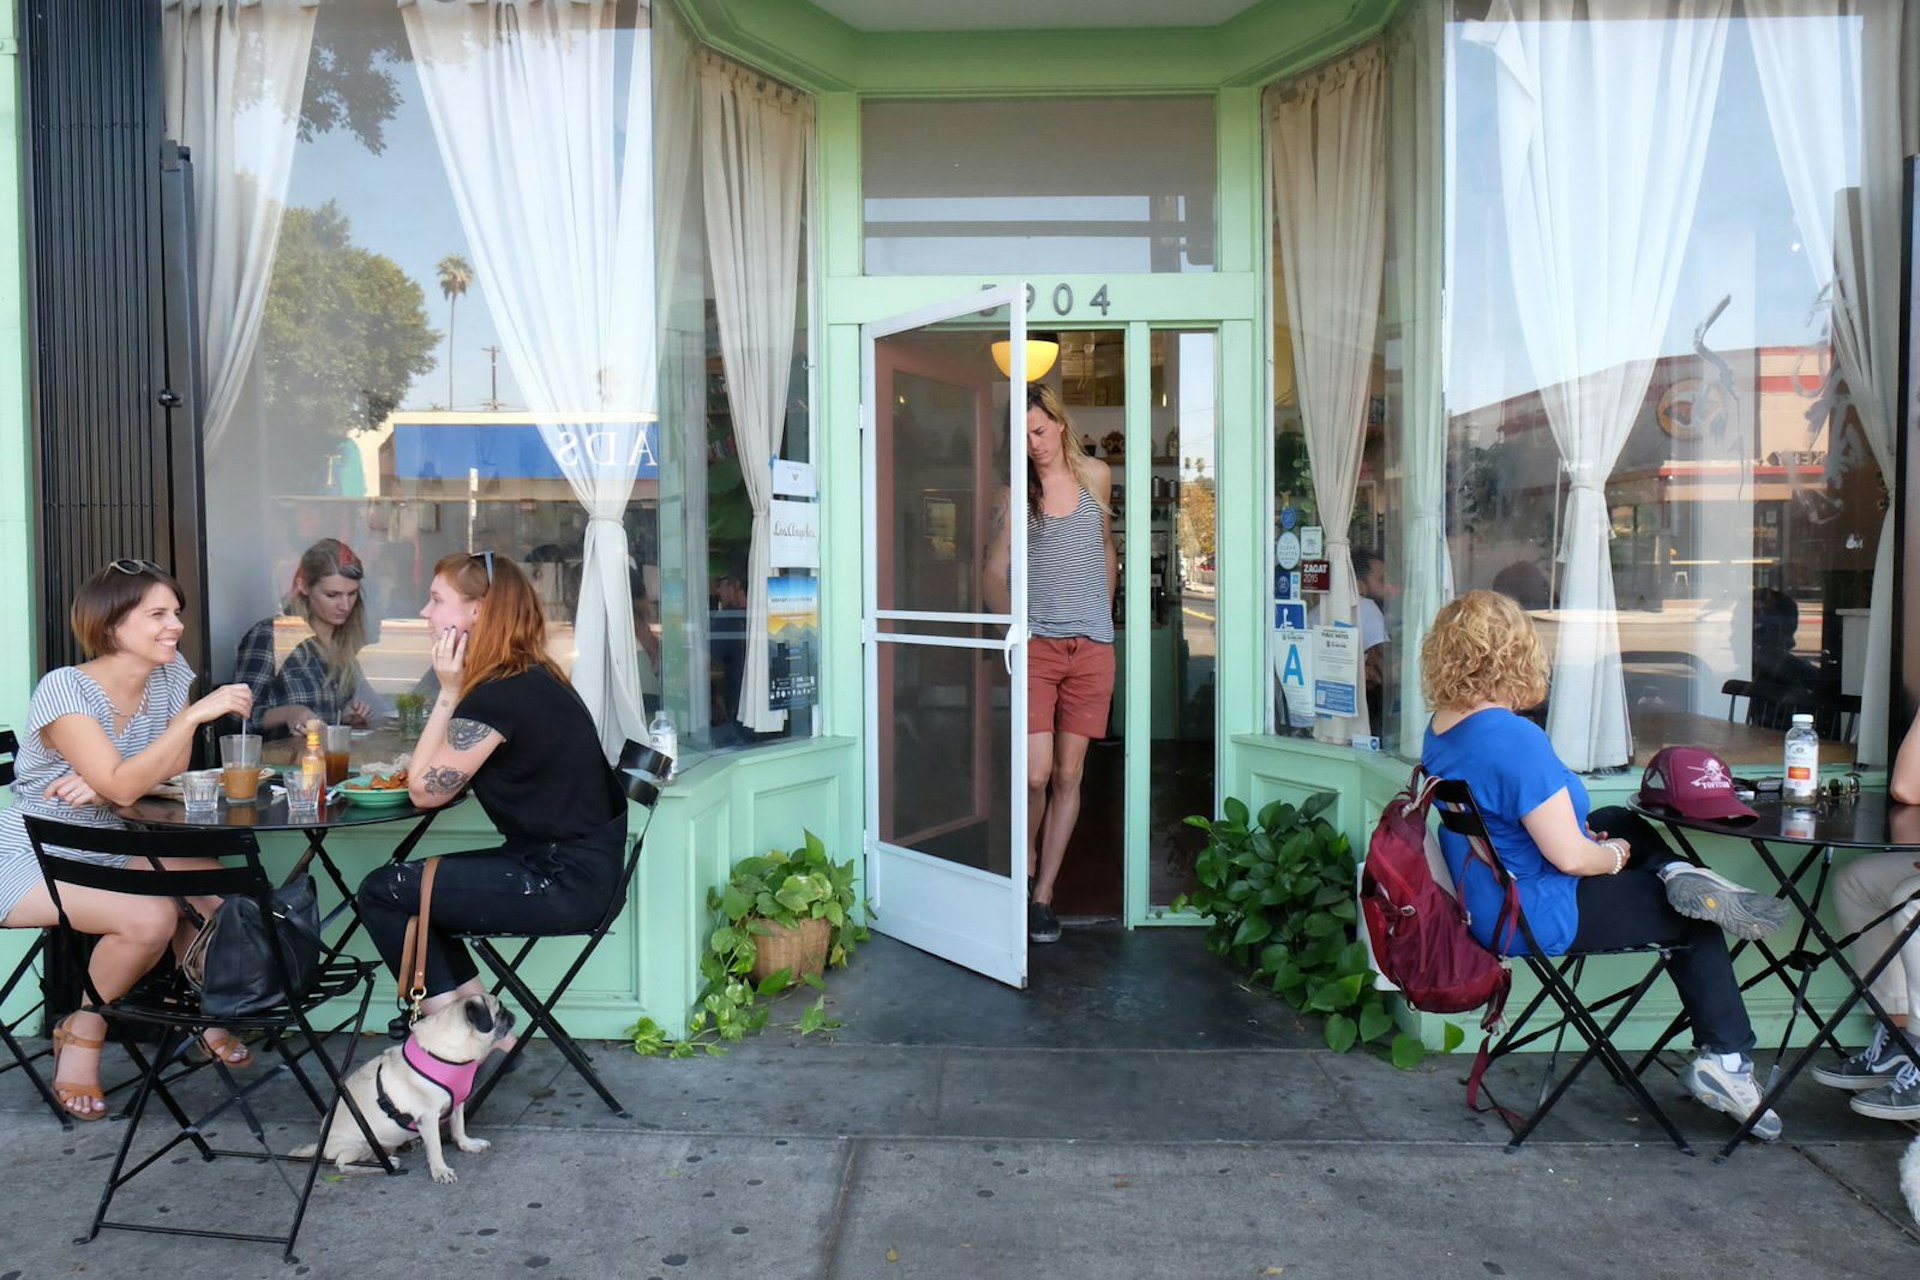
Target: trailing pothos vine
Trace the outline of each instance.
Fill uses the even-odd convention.
[[[768,1024],[772,999],[797,985],[793,970],[784,967],[757,983],[751,978],[760,943],[776,926],[795,927],[812,918],[825,920],[830,928],[826,966],[843,968],[856,946],[869,938],[868,930],[855,917],[855,861],[833,862],[820,838],[807,830],[803,845],[789,852],[776,850],[737,861],[726,886],[708,890],[708,906],[715,923],[699,962],[704,984],[689,1019],[688,1036],[673,1040],[655,1020],[643,1017],[627,1031],[637,1053],[685,1058],[701,1051],[716,1056]],[[824,996],[819,996],[786,1028],[805,1035],[842,1026],[825,1012]],[[825,984],[819,974],[805,973],[797,981],[822,992]]]
[[[1418,1038],[1398,1031],[1384,992],[1377,989],[1365,946],[1356,939],[1356,863],[1348,840],[1320,816],[1337,797],[1324,791],[1296,806],[1280,800],[1267,804],[1255,818],[1240,799],[1227,798],[1222,819],[1189,816],[1185,822],[1206,832],[1209,841],[1195,861],[1196,888],[1171,904],[1211,917],[1205,940],[1208,950],[1250,971],[1251,981],[1276,993],[1301,1012],[1323,1015],[1325,1043],[1336,1052],[1384,1041],[1393,1064],[1404,1069],[1418,1065],[1426,1051]],[[1457,1046],[1465,1034],[1449,1023],[1445,1031],[1447,1051]]]

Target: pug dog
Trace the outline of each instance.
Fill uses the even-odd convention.
[[[457,1178],[443,1156],[439,1124],[444,1117],[456,1147],[473,1155],[490,1149],[490,1142],[466,1135],[463,1106],[472,1089],[479,1064],[509,1035],[515,1017],[491,994],[478,994],[452,1003],[414,1023],[407,1040],[357,1068],[344,1085],[385,1152],[395,1153],[417,1137],[422,1143],[434,1181],[451,1184]],[[375,1154],[343,1101],[335,1107],[324,1153],[344,1173],[353,1162],[371,1159]],[[290,1153],[295,1158],[311,1158],[318,1144],[311,1144]]]

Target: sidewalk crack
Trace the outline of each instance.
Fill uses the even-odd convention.
[[[822,1254],[820,1275],[823,1280],[829,1280],[836,1272],[837,1255],[842,1236],[844,1223],[853,1187],[867,1142],[859,1137],[841,1139],[846,1145],[846,1153],[842,1166],[833,1209]]]

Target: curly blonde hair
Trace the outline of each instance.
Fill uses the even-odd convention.
[[[1421,646],[1420,664],[1422,691],[1429,706],[1435,710],[1458,710],[1489,702],[1518,709],[1536,706],[1547,697],[1550,665],[1530,618],[1512,598],[1491,590],[1473,590],[1442,606]]]

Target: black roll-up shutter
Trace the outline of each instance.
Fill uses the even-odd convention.
[[[207,671],[205,579],[191,261],[191,195],[185,152],[164,140],[159,4],[154,0],[29,0],[23,9],[32,412],[38,494],[39,666],[43,670],[79,659],[66,616],[74,589],[90,573],[116,556],[148,557],[175,572],[188,596],[188,632],[182,648],[198,671]]]

